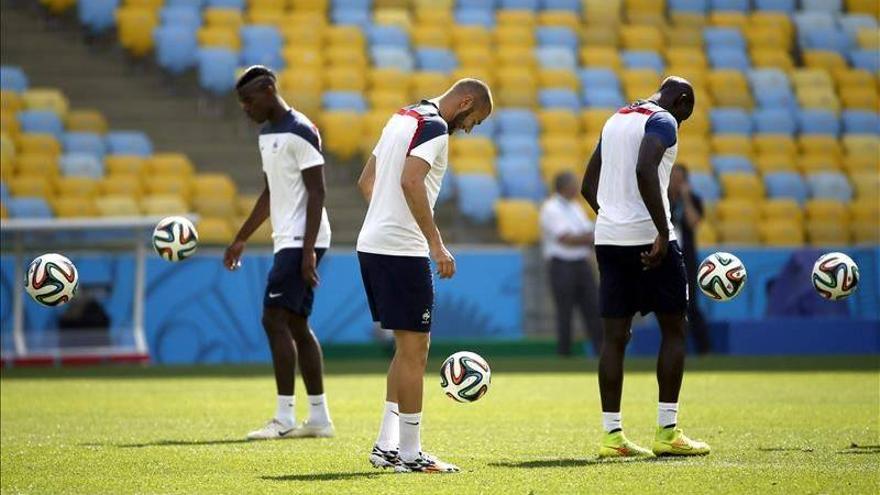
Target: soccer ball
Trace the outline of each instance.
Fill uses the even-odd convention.
[[[820,257],[814,265],[812,272],[812,283],[819,295],[826,299],[833,300],[839,300],[847,298],[856,290],[859,280],[859,268],[850,257],[840,252],[831,252]]]
[[[745,285],[747,277],[745,266],[736,256],[725,252],[717,252],[706,257],[700,265],[698,272],[698,284],[701,291],[709,297],[719,301],[727,301],[737,296]]]
[[[38,257],[31,262],[26,276],[25,285],[26,292],[38,303],[45,306],[57,306],[68,302],[75,296],[78,285],[78,273],[72,262],[65,256],[54,253],[49,253]]]
[[[171,216],[165,218],[158,223],[153,233],[152,241],[156,252],[165,260],[175,262],[184,260],[196,252],[198,241],[198,234],[192,222],[187,218],[179,216]]]
[[[487,393],[491,379],[491,373],[490,368],[486,361],[476,353],[465,351],[461,351],[453,354],[446,359],[441,367],[441,384],[447,396],[458,402],[475,402]]]

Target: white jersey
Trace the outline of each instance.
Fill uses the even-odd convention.
[[[590,255],[592,249],[588,246],[573,246],[564,244],[558,240],[562,235],[570,235],[574,236],[588,234],[594,230],[594,225],[578,202],[567,199],[558,194],[553,194],[542,206],[540,212],[540,222],[542,233],[542,250],[545,259],[557,258],[568,261],[587,259]]]
[[[259,138],[259,147],[270,194],[270,216],[273,234],[274,253],[286,248],[302,248],[305,230],[307,201],[307,193],[302,177],[302,171],[311,167],[323,165],[324,161],[321,151],[321,140],[317,129],[307,117],[301,113],[291,109],[280,122],[275,124],[267,123],[261,130]],[[324,208],[315,247],[326,248],[330,247],[331,233],[327,212]]]
[[[671,217],[667,191],[672,167],[675,163],[677,152],[677,123],[670,113],[652,102],[640,101],[621,109],[608,120],[603,128],[600,142],[602,163],[597,195],[599,209],[595,229],[595,245],[617,245],[626,246],[652,244],[658,233],[638,189],[636,170],[639,151],[643,137],[648,133],[657,134],[667,147],[658,169],[661,195],[669,227],[670,240],[676,239]]]
[[[447,123],[440,117],[438,107],[432,102],[424,100],[419,103],[402,109],[389,119],[373,152],[376,168],[371,200],[357,243],[357,250],[361,252],[386,255],[427,257],[429,253],[428,244],[408,206],[401,185],[401,178],[406,158],[410,156],[419,157],[429,164],[430,168],[425,180],[429,205],[433,211],[447,167],[448,137]]]

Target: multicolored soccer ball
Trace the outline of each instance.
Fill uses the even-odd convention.
[[[475,353],[466,351],[461,351],[453,354],[444,361],[440,369],[441,385],[447,396],[458,402],[472,402],[476,401],[485,395],[491,382],[491,371],[489,365],[482,357]]]
[[[152,241],[155,250],[163,259],[173,262],[182,261],[196,252],[198,241],[198,234],[193,224],[189,219],[179,216],[171,216],[165,218],[158,223],[153,233]]]
[[[725,252],[716,252],[705,258],[699,267],[697,280],[700,290],[709,297],[718,301],[727,301],[737,296],[745,285],[747,277],[745,266],[736,256]]]
[[[65,256],[55,253],[49,253],[38,257],[31,262],[26,276],[25,285],[26,292],[38,303],[45,306],[57,306],[62,305],[70,301],[76,293],[78,285],[78,273],[73,263]]]
[[[831,300],[841,300],[850,296],[857,288],[859,281],[859,269],[855,262],[846,254],[838,252],[831,252],[820,257],[814,265],[812,272],[812,284],[821,297]]]

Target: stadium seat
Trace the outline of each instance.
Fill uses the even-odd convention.
[[[811,196],[816,199],[830,199],[848,203],[853,197],[853,190],[846,177],[839,173],[833,172],[821,172],[808,175],[806,179],[811,191]]]
[[[9,182],[9,190],[14,197],[37,197],[49,199],[54,196],[54,184],[47,177],[38,175],[20,175],[12,178]]]
[[[127,50],[133,57],[143,57],[153,50],[154,44],[153,32],[159,21],[156,11],[134,6],[124,6],[116,11],[117,33],[121,46]]]
[[[62,218],[89,217],[97,216],[98,211],[92,198],[88,197],[71,197],[54,198],[50,203],[55,217]]]
[[[140,156],[126,155],[108,155],[105,159],[105,167],[109,175],[140,175],[144,168],[145,158]]]
[[[748,157],[752,156],[752,142],[749,136],[732,134],[726,135],[714,135],[711,139],[713,153],[723,155],[740,155]]]
[[[244,66],[257,65],[264,65],[274,69],[281,69],[285,66],[281,55],[281,50],[283,42],[280,32],[276,27],[264,25],[248,25],[241,28],[240,35],[242,44],[241,59]]]
[[[558,69],[575,70],[577,67],[577,56],[575,50],[566,47],[552,46],[545,46],[534,49],[534,55],[540,67],[546,69]]]
[[[784,134],[755,134],[752,139],[755,151],[760,154],[788,154],[792,156],[796,155],[797,151],[797,147],[792,137]]]
[[[500,196],[500,191],[497,183],[493,177],[480,174],[458,174],[456,178],[456,189],[458,193],[458,203],[459,209],[465,218],[478,223],[486,223],[494,217],[494,205]]]
[[[720,176],[721,184],[726,198],[751,199],[763,199],[765,195],[765,191],[764,184],[757,175],[745,173],[729,173]]]
[[[60,171],[58,163],[58,155],[35,152],[24,152],[17,155],[14,159],[14,171],[16,175],[26,175],[31,176],[38,175],[42,175],[49,178],[59,175]]]
[[[148,137],[143,133],[138,131],[114,131],[107,134],[105,138],[108,154],[147,156],[151,155],[153,150],[152,144]]]
[[[803,110],[797,114],[800,130],[802,134],[825,134],[835,136],[840,132],[840,124],[836,114],[828,110]]]
[[[415,67],[415,61],[408,49],[394,46],[375,46],[370,48],[370,55],[376,68],[392,68],[407,72],[413,71]]]
[[[771,247],[795,247],[802,246],[805,241],[804,230],[800,223],[787,219],[780,219],[782,218],[762,222],[759,226],[759,231],[763,245]]]
[[[168,175],[147,175],[142,180],[144,194],[151,196],[178,196],[187,200],[190,198],[192,189],[191,179],[187,177]]]
[[[580,105],[578,94],[574,91],[567,89],[545,89],[538,92],[538,100],[541,107],[551,109],[579,109]]]
[[[536,243],[540,236],[538,209],[533,202],[528,200],[504,199],[496,202],[495,209],[499,237],[505,242],[517,245],[528,245]]]
[[[861,172],[852,174],[852,184],[856,192],[856,197],[860,199],[872,199],[875,201],[880,201],[880,175],[875,171],[873,172]]]
[[[62,146],[65,153],[84,153],[89,154],[102,159],[106,151],[106,146],[101,136],[97,134],[88,132],[67,132],[61,137]]]
[[[184,199],[180,195],[166,194],[150,195],[141,199],[140,203],[140,207],[144,214],[149,215],[161,216],[170,215],[182,215],[188,213],[189,209]]]
[[[541,131],[546,134],[578,135],[580,130],[580,123],[577,114],[570,110],[566,109],[547,109],[539,112],[538,115]]]
[[[756,245],[760,244],[760,233],[755,223],[735,221],[729,222],[719,222],[717,227],[719,240],[722,244],[746,246]]]
[[[70,132],[88,132],[102,135],[106,133],[109,126],[103,114],[96,110],[89,110],[79,109],[69,111],[65,121],[66,129]]]
[[[491,176],[495,176],[495,162],[494,158],[484,158],[475,156],[461,155],[450,156],[450,168],[456,175],[461,174],[483,174]]]
[[[579,54],[580,60],[582,65],[588,67],[602,67],[614,70],[620,70],[622,67],[622,62],[619,53],[616,48],[599,46],[597,47],[585,46],[580,49]]]
[[[798,169],[804,174],[809,174],[819,172],[836,172],[840,170],[840,159],[839,155],[831,154],[816,154],[807,152],[800,155],[797,162]]]
[[[91,154],[74,152],[72,153],[66,153],[59,158],[59,164],[62,174],[66,176],[77,176],[95,178],[99,178],[104,175],[103,164],[99,158]]]
[[[226,197],[200,196],[196,195],[192,201],[193,210],[202,217],[218,217],[231,218],[236,216],[238,213],[237,197]],[[249,209],[246,213],[250,213]]]
[[[28,89],[29,85],[28,79],[23,70],[19,66],[3,65],[0,68],[0,89],[17,93],[22,93]]]
[[[716,155],[711,160],[712,166],[716,173],[723,174],[737,172],[754,173],[755,169],[749,158],[741,155]]]
[[[752,120],[748,114],[744,110],[737,108],[716,108],[711,110],[710,115],[713,132],[717,134],[735,134],[750,135],[752,131]]]
[[[517,156],[526,157],[537,160],[541,153],[541,148],[537,141],[530,139],[523,139],[521,135],[506,134],[500,136],[495,140],[498,150],[498,154],[502,156]]]
[[[800,174],[796,172],[781,172],[772,172],[764,174],[764,184],[766,188],[768,197],[772,199],[788,198],[803,204],[809,196],[808,188]]]
[[[448,73],[455,69],[458,65],[455,55],[450,50],[438,48],[421,48],[416,51],[416,64],[420,70],[427,71]]]
[[[141,215],[141,211],[135,198],[127,195],[109,195],[96,198],[94,203],[97,211],[100,216],[107,217],[128,217]]]
[[[231,201],[236,195],[236,187],[228,175],[219,173],[202,173],[197,175],[193,178],[192,187],[194,198],[226,198]]]
[[[787,198],[776,198],[764,201],[760,206],[761,216],[765,221],[782,220],[790,221],[802,225],[804,213],[799,203],[793,199]]]
[[[845,110],[842,115],[843,132],[855,134],[863,134],[880,133],[880,116],[876,111],[860,110]]]
[[[17,153],[36,153],[49,154],[57,156],[61,154],[61,144],[53,135],[43,134],[21,134],[16,141],[16,147]]]
[[[527,199],[533,201],[539,201],[547,194],[544,186],[536,160],[525,156],[501,156],[497,162],[498,175],[501,189],[504,197]]]
[[[43,218],[47,219],[52,217],[52,212],[46,200],[40,197],[14,197],[6,201],[4,205],[5,206],[10,218],[14,219],[23,218],[36,219]]]
[[[17,116],[21,131],[27,133],[33,133],[50,134],[59,139],[64,129],[64,125],[60,117],[54,111],[42,110],[25,110],[17,113]]]
[[[125,175],[119,174],[117,175],[110,175],[101,179],[98,185],[98,189],[101,195],[106,196],[111,196],[115,195],[122,196],[129,196],[136,199],[140,198],[143,192],[140,177],[133,174]]]
[[[204,89],[216,95],[225,95],[234,88],[235,80],[235,71],[238,65],[238,56],[236,51],[223,47],[201,48],[197,53],[199,85]]]
[[[233,238],[235,233],[228,219],[230,217],[225,216],[207,216],[201,217],[196,227],[199,234],[199,244],[214,245],[222,246],[228,244]]]
[[[752,66],[748,55],[743,49],[737,48],[719,47],[717,48],[709,48],[707,53],[710,64],[714,69],[728,69],[740,71],[746,71]]]
[[[144,166],[144,172],[150,175],[161,176],[165,175],[191,177],[194,173],[194,166],[187,156],[181,153],[157,153],[146,159]]]
[[[757,223],[761,215],[759,203],[748,199],[723,199],[715,205],[715,211],[718,219],[722,222],[740,222]]]
[[[92,34],[99,34],[104,32],[111,28],[115,25],[115,12],[120,3],[120,0],[77,0],[77,15],[79,20]]]
[[[359,137],[363,133],[362,120],[359,113],[350,111],[329,111],[322,114],[319,125],[323,138],[323,143],[327,151],[338,155],[344,159],[352,158],[357,152],[360,146]]]
[[[797,124],[794,118],[788,110],[782,109],[763,108],[755,110],[752,116],[754,123],[756,133],[783,134],[793,135],[797,130]]]
[[[816,246],[842,246],[850,243],[850,233],[848,228],[848,224],[837,221],[811,221],[807,221],[807,236],[811,245]]]

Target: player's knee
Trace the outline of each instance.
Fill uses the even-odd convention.
[[[283,318],[279,315],[272,312],[264,312],[262,318],[262,324],[265,332],[270,336],[285,332],[286,330],[286,324]]]

